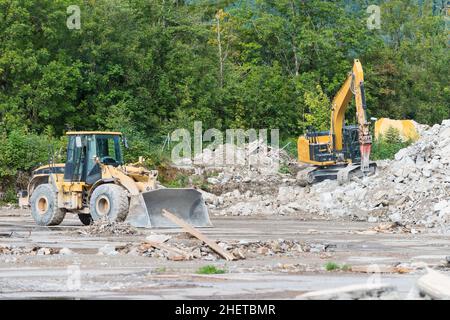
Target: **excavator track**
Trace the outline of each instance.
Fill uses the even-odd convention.
[[[297,179],[298,185],[303,186],[311,185],[325,180],[337,180],[339,184],[343,184],[349,181],[354,177],[362,178],[364,176],[368,176],[373,175],[376,171],[377,166],[375,162],[371,162],[369,165],[369,169],[366,173],[362,173],[360,164],[338,165],[329,166],[325,167],[308,167],[298,172]]]
[[[314,183],[315,179],[313,172],[317,170],[317,168],[315,167],[309,167],[302,169],[297,175],[297,181],[300,186],[306,186]]]
[[[356,177],[361,178],[365,176],[369,176],[375,174],[377,166],[378,165],[374,162],[370,162],[369,164],[369,168],[367,172],[363,172],[361,169],[361,165],[359,164],[350,164],[346,167],[338,171],[337,176],[338,183],[341,185],[348,182],[349,181],[353,178]]]

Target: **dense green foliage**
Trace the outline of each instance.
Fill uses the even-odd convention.
[[[6,143],[0,147],[0,180],[46,159],[48,138],[56,144],[67,129],[114,129],[123,131],[134,140],[134,148],[129,154],[133,158],[139,153],[153,157],[152,146],[161,144],[168,133],[179,127],[192,128],[193,121],[203,121],[203,128],[279,128],[283,139],[297,136],[310,125],[325,129],[329,124],[327,116],[329,102],[342,84],[355,58],[362,60],[365,72],[369,116],[414,119],[419,122],[432,124],[450,117],[448,76],[450,66],[444,17],[430,0],[401,0],[381,1],[381,30],[368,30],[367,25],[367,1],[269,0],[238,1],[112,0],[0,0],[0,134]],[[81,10],[81,30],[67,29],[67,6],[78,4]],[[353,123],[354,111],[350,107],[348,118]]]
[[[66,142],[65,137],[58,139],[36,134],[24,132],[19,130],[14,130],[9,133],[8,138],[4,132],[2,138],[3,143],[0,144],[0,181],[2,185],[7,184],[16,179],[18,171],[25,172],[29,171],[34,167],[41,164],[46,164],[52,161],[57,162],[64,161],[65,154],[64,154]],[[25,181],[16,181],[22,188],[25,187],[27,182],[25,176]],[[49,158],[49,154],[53,155],[52,159]]]

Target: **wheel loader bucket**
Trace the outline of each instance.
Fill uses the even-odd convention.
[[[162,210],[165,209],[192,225],[198,227],[208,227],[212,226],[206,206],[201,193],[194,189],[181,189],[164,188],[142,193],[131,197],[129,213],[126,221],[135,227],[158,228],[167,228],[180,227],[162,215]]]

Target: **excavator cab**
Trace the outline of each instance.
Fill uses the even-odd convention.
[[[343,137],[343,147],[342,152],[344,159],[350,159],[352,163],[359,163],[361,160],[360,144],[359,141],[358,126],[354,125],[343,126],[343,131],[342,135]]]

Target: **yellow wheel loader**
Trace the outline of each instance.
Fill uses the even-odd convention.
[[[50,163],[34,170],[26,192],[21,193],[21,202],[28,202],[31,208],[32,216],[38,225],[48,226],[61,224],[67,212],[77,214],[83,224],[88,225],[97,219],[107,218],[112,221],[126,221],[137,227],[175,227],[173,223],[162,215],[162,209],[166,209],[192,225],[200,227],[211,226],[208,212],[200,192],[194,189],[181,189],[158,188],[157,181],[158,172],[154,170],[148,170],[142,166],[141,162],[127,165],[123,163],[122,147],[127,145],[126,141],[120,132],[84,131],[86,132],[68,132],[67,160],[65,164],[56,164]]]
[[[372,140],[369,129],[370,124],[367,120],[363,69],[359,60],[355,59],[352,70],[333,100],[331,108],[331,131],[318,131],[310,130],[303,136],[299,137],[297,145],[299,162],[310,164],[313,166],[299,172],[299,177],[303,184],[309,184],[327,179],[337,179],[341,184],[356,176],[361,176],[374,174],[376,170],[376,162],[369,162]],[[356,112],[358,125],[344,125],[346,109],[353,96],[355,96]]]

